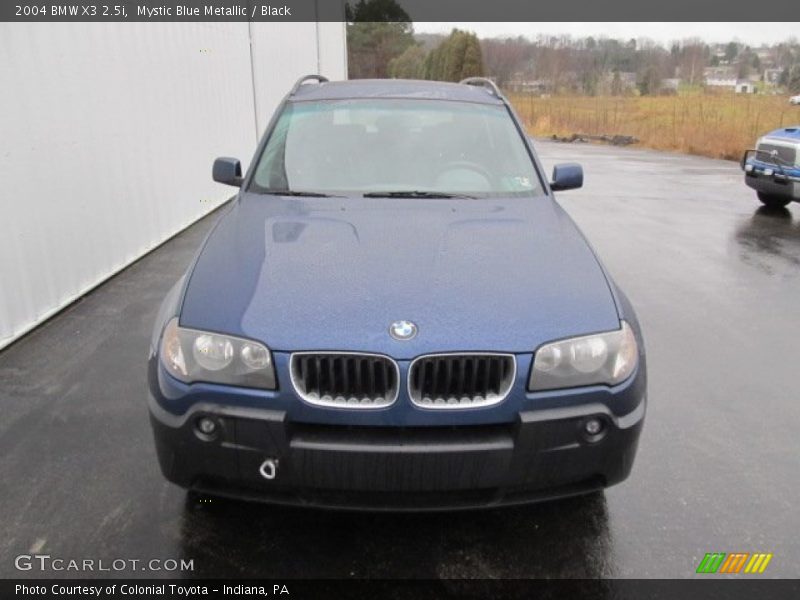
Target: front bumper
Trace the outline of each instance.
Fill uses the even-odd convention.
[[[800,199],[800,176],[797,169],[786,168],[782,170],[776,166],[765,163],[752,161],[745,164],[746,169],[745,174],[745,182],[748,187],[765,194],[788,198],[796,201]]]
[[[252,392],[229,388],[214,394],[214,385],[181,391],[181,399],[195,397],[180,414],[168,411],[175,403],[164,396],[176,394],[177,383],[151,362],[150,412],[160,466],[167,479],[183,487],[206,493],[285,504],[366,510],[424,510],[483,507],[536,501],[599,490],[624,480],[631,471],[645,414],[643,369],[617,388],[566,390],[550,393],[512,393],[499,407],[436,415],[407,406],[395,406],[395,419],[386,419],[390,411],[375,411],[373,421],[363,412],[301,408],[299,398],[283,403],[280,392],[254,400]],[[585,420],[594,416],[605,424],[602,439],[590,438],[582,431]],[[201,417],[211,417],[217,426],[214,436],[199,434],[197,424]],[[267,459],[277,462],[274,479],[265,479],[260,470]],[[523,386],[527,374],[523,367],[519,383]]]

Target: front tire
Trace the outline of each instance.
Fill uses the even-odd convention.
[[[785,207],[791,202],[791,198],[763,193],[764,192],[758,192],[757,194],[760,201],[767,207],[776,209]]]

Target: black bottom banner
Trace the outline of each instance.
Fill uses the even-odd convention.
[[[104,599],[162,599],[235,598],[239,600],[252,600],[269,598],[337,600],[343,598],[384,598],[418,600],[430,598],[522,599],[529,600],[554,598],[635,599],[683,598],[768,600],[800,597],[800,580],[719,579],[681,580],[492,580],[470,579],[448,580],[240,580],[124,580],[120,579],[0,580],[0,595],[2,599],[42,598],[55,600]]]

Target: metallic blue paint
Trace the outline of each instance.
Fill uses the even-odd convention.
[[[745,164],[750,165],[762,172],[766,169],[781,173],[789,177],[800,177],[800,167],[787,167],[781,166],[780,170],[776,168],[775,163],[771,163],[753,158],[749,158]]]
[[[800,167],[791,167],[782,165],[778,168],[775,163],[759,160],[755,158],[748,158],[745,163],[751,165],[760,172],[762,172],[766,169],[786,175],[788,177],[800,178]]]
[[[777,139],[782,139],[787,141],[800,142],[800,125],[795,125],[795,126],[780,128],[769,132],[763,135],[763,137]]]
[[[554,339],[619,328],[619,317],[608,282],[593,253],[564,211],[548,196],[529,199],[481,199],[291,198],[242,193],[212,233],[192,270],[179,318],[182,326],[227,333],[260,340],[276,351],[327,350],[379,352],[404,360],[429,352],[457,351],[499,351],[524,353]],[[420,333],[411,341],[396,341],[388,333],[389,324],[403,318],[417,323]]]

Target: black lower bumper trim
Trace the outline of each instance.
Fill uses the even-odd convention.
[[[282,412],[197,405],[190,414],[180,417],[160,414],[151,402],[151,417],[160,464],[165,477],[178,485],[204,493],[285,504],[359,510],[426,510],[485,507],[524,503],[589,492],[607,487],[625,479],[631,470],[644,417],[644,401],[635,412],[616,418],[603,404],[521,413],[515,424],[478,426],[395,428],[322,426],[290,423]],[[204,415],[214,420],[217,426],[214,436],[200,435],[196,425]],[[602,436],[587,436],[583,429],[588,418],[600,419],[604,427]],[[274,479],[266,479],[261,468],[266,460],[277,462]]]

